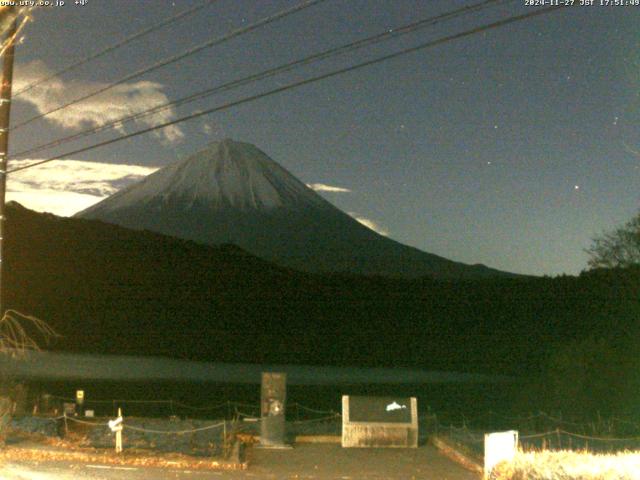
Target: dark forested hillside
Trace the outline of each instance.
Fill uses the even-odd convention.
[[[252,362],[281,362],[342,365],[416,366],[421,368],[531,375],[547,370],[550,355],[577,342],[595,337],[619,348],[634,348],[640,316],[640,274],[635,270],[590,272],[579,277],[490,279],[469,281],[403,280],[345,275],[312,275],[285,269],[256,258],[233,246],[209,247],[148,232],[134,231],[96,221],[64,218],[35,213],[14,204],[8,208],[5,290],[7,306],[46,320],[63,335],[52,349],[127,354],[150,354],[193,359]]]

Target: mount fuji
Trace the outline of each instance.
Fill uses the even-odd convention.
[[[186,159],[165,167],[76,215],[80,218],[96,219],[134,229],[145,229],[172,236],[212,245],[232,243],[258,256],[284,266],[311,272],[339,272],[400,277],[477,278],[509,274],[480,265],[465,265],[399,243],[369,229],[331,204],[253,145],[227,139],[210,145]]]

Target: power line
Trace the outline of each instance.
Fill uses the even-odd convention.
[[[124,46],[129,43],[153,32],[165,26],[175,22],[185,17],[193,14],[203,9],[218,0],[207,0],[207,1],[190,9],[182,11],[175,15],[161,21],[125,38],[118,42],[80,60],[51,74],[41,78],[29,84],[16,92],[13,97],[18,96],[28,91],[45,82],[69,72],[87,63],[105,55]]]
[[[564,5],[547,7],[516,16],[511,17],[445,37],[408,48],[370,60],[304,80],[296,82],[265,92],[251,96],[200,112],[195,113],[167,122],[108,140],[86,147],[75,150],[27,165],[10,170],[6,173],[13,173],[44,164],[45,163],[92,150],[170,126],[260,99],[302,86],[337,76],[392,59],[408,54],[436,46],[452,41],[520,21],[545,14],[565,7]]]
[[[481,11],[490,6],[515,2],[515,0],[484,0],[484,1],[435,16],[430,17],[396,28],[387,30],[378,34],[315,54],[239,79],[169,102],[120,118],[102,125],[85,130],[14,154],[12,158],[24,156],[46,149],[58,146],[83,137],[101,132],[150,115],[156,114],[167,109],[200,100],[221,92],[251,83],[306,65],[355,50],[396,38],[403,35],[415,32],[443,21]]]
[[[109,90],[128,81],[129,81],[195,54],[203,50],[223,43],[229,40],[249,32],[310,7],[322,2],[326,0],[307,0],[291,8],[283,10],[273,15],[264,18],[248,26],[233,30],[227,34],[204,43],[188,50],[180,54],[170,57],[109,84],[89,94],[66,103],[46,112],[33,117],[11,128],[12,131],[22,127],[32,122]]]

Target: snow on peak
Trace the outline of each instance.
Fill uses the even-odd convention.
[[[96,209],[119,209],[127,206],[159,200],[164,203],[201,204],[215,209],[230,208],[241,210],[268,210],[281,207],[300,208],[306,206],[326,206],[326,201],[256,147],[250,144],[226,139],[211,144],[186,159],[167,166],[146,177],[143,181],[119,192],[96,205]]]

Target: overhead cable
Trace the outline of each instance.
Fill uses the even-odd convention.
[[[283,10],[244,27],[236,29],[224,35],[211,40],[190,49],[182,53],[167,58],[119,79],[104,86],[88,94],[68,102],[43,113],[37,115],[13,126],[10,131],[20,128],[46,116],[64,109],[112,89],[117,86],[151,72],[179,61],[202,51],[208,48],[219,45],[239,36],[247,33],[308,8],[327,0],[307,0],[295,6],[284,10]]]
[[[109,53],[118,49],[140,38],[179,20],[185,17],[193,14],[203,9],[218,0],[207,0],[207,1],[190,9],[185,10],[176,14],[127,37],[118,42],[107,47],[93,54],[87,56],[78,61],[55,72],[38,79],[13,93],[14,98],[54,78],[58,77]]]
[[[119,142],[177,124],[254,101],[306,85],[337,76],[402,56],[436,46],[455,40],[524,20],[546,14],[566,7],[561,5],[542,8],[523,14],[506,18],[498,21],[424,43],[373,59],[310,78],[288,84],[284,86],[205,110],[198,112],[134,132],[114,138],[89,146],[70,151],[53,157],[9,170],[7,173],[13,173],[44,164],[45,163],[74,155]]]
[[[290,70],[317,62],[355,50],[386,41],[394,39],[400,36],[415,32],[438,23],[480,11],[494,4],[511,3],[516,0],[484,0],[484,1],[435,16],[430,17],[393,29],[388,29],[378,34],[337,47],[331,48],[315,54],[245,77],[228,82],[151,108],[122,117],[104,124],[27,149],[14,154],[12,158],[21,157],[64,144],[74,140],[115,128],[120,128],[123,124],[156,114],[165,110],[206,98],[218,93],[259,81]]]

